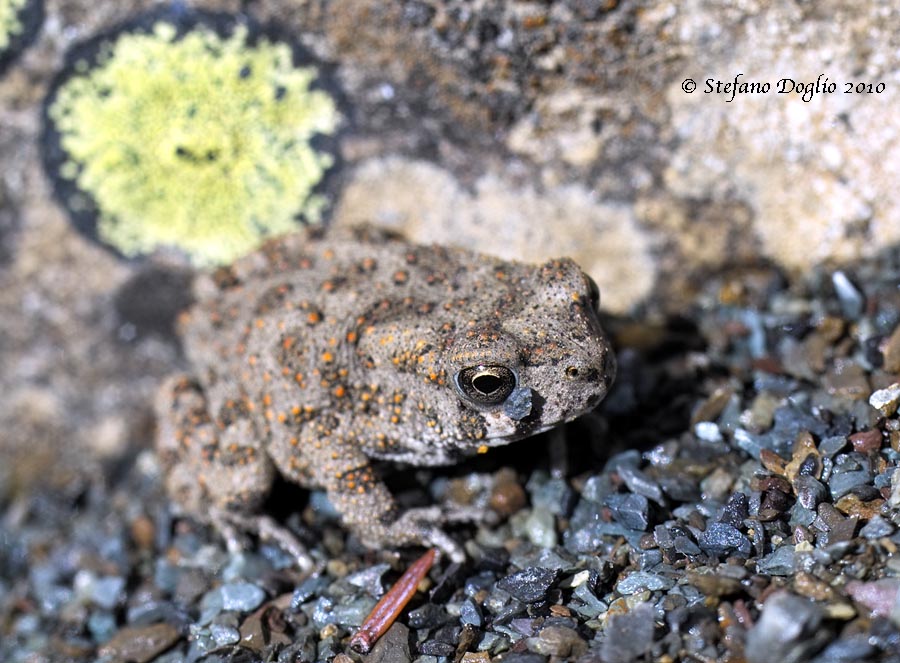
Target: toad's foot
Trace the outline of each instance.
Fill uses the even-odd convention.
[[[432,546],[436,547],[454,563],[464,563],[466,554],[460,545],[440,528],[440,523],[447,521],[445,515],[439,507],[425,507],[407,510],[396,520],[386,527],[384,531],[378,534],[379,539],[396,542],[402,544],[416,543],[427,547]]]
[[[264,515],[247,515],[224,509],[215,508],[210,510],[209,518],[212,524],[221,534],[230,553],[235,554],[245,551],[246,547],[241,532],[249,533],[258,536],[260,540],[273,542],[293,557],[297,565],[304,573],[313,571],[316,565],[304,546],[291,532],[274,521],[271,517]]]

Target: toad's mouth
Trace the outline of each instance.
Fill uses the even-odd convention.
[[[501,433],[500,429],[494,429],[491,425],[487,425],[487,439],[481,441],[487,446],[501,446],[529,437],[545,432],[554,428],[562,422],[547,424],[533,424],[529,426],[524,426],[519,422],[510,422],[511,426],[504,428]]]

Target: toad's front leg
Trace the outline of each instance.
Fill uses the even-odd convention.
[[[302,432],[298,444],[293,447],[293,454],[305,454],[303,461],[287,462],[276,453],[274,457],[280,469],[289,476],[302,466],[303,472],[294,477],[298,482],[312,482],[326,489],[330,501],[341,515],[344,525],[358,536],[369,547],[420,545],[426,547],[436,546],[454,562],[462,562],[465,558],[462,548],[440,528],[445,516],[439,507],[419,508],[401,512],[387,487],[377,475],[368,458],[359,450],[359,446],[336,430],[327,435],[327,444],[320,438],[313,427]]]
[[[344,524],[359,536],[364,543],[371,547],[418,545],[438,548],[454,562],[463,562],[465,558],[464,552],[458,544],[440,528],[445,519],[442,510],[437,506],[399,511],[394,499],[383,482],[376,476],[371,465],[367,462],[335,472],[327,486],[329,499],[342,515]]]

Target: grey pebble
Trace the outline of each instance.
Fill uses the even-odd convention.
[[[395,622],[375,644],[372,650],[365,658],[367,663],[410,663],[412,659],[409,643],[410,637],[409,629],[400,622]],[[321,646],[319,652],[319,661],[324,658]],[[334,653],[326,659],[332,660]]]
[[[650,603],[640,603],[629,612],[611,617],[604,633],[604,637],[600,651],[600,659],[606,663],[631,663],[650,651],[654,643],[656,611]]]
[[[384,563],[372,566],[346,576],[345,580],[350,584],[363,590],[371,596],[378,597],[384,593],[384,587],[381,578],[390,568],[389,564]]]
[[[828,497],[828,490],[822,483],[812,476],[808,475],[800,475],[795,479],[794,486],[798,501],[805,509],[815,509],[819,503],[825,501]]]
[[[97,579],[93,582],[91,590],[91,598],[94,603],[100,607],[107,609],[111,609],[115,607],[122,598],[125,585],[125,578],[117,576],[105,576]]]
[[[307,602],[313,597],[323,592],[329,586],[329,580],[323,576],[311,576],[301,582],[294,591],[290,603],[290,610],[293,612],[298,612],[302,604]]]
[[[704,532],[700,535],[698,543],[702,551],[709,555],[718,557],[735,554],[748,558],[752,547],[750,540],[735,527],[725,523],[711,523]]]
[[[212,624],[209,628],[210,634],[216,645],[220,647],[235,644],[239,642],[241,637],[238,629],[233,627],[220,624]]]
[[[462,603],[460,607],[459,619],[462,624],[468,624],[480,628],[483,623],[483,616],[480,607],[471,598],[467,598]]]
[[[408,615],[408,622],[411,627],[418,629],[426,628],[430,629],[435,628],[448,622],[450,618],[445,609],[441,607],[429,602],[418,607],[410,611]]]
[[[616,591],[624,595],[630,595],[645,590],[653,591],[669,589],[674,586],[675,581],[660,575],[647,572],[638,571],[630,573],[616,585]]]
[[[231,610],[245,612],[249,612],[260,606],[266,597],[265,591],[256,585],[249,583],[244,582],[240,583],[230,583],[221,586],[218,591],[220,592],[223,610]]]
[[[455,647],[451,644],[436,640],[427,640],[418,647],[420,653],[433,656],[442,657],[451,657],[455,652]]]
[[[789,576],[795,572],[796,566],[795,552],[793,546],[785,544],[781,546],[771,553],[760,559],[757,563],[757,568],[760,573],[778,576]]]
[[[111,612],[103,611],[93,611],[88,618],[87,623],[88,628],[94,641],[98,643],[105,643],[114,635],[118,627],[116,619]]]
[[[606,497],[606,505],[611,509],[613,517],[616,521],[631,530],[646,531],[649,525],[649,502],[645,495],[629,493],[631,494],[613,494]]]
[[[821,607],[812,601],[792,594],[786,591],[776,591],[766,600],[760,618],[747,634],[745,651],[748,663],[798,663],[806,660],[824,644],[823,638],[830,639],[830,633],[817,630],[824,616]]]
[[[844,436],[831,436],[823,439],[819,445],[819,451],[826,455],[831,456],[842,450],[847,444],[847,438]]]
[[[832,273],[832,282],[839,301],[843,315],[850,320],[857,320],[862,314],[865,307],[865,300],[862,294],[843,271],[839,270]]]
[[[829,486],[833,499],[837,500],[852,491],[857,487],[867,484],[872,480],[872,474],[867,470],[855,470],[841,473],[834,472],[831,477],[829,482]]]
[[[689,556],[695,556],[701,554],[701,550],[699,546],[692,541],[687,535],[679,535],[674,538],[673,546],[676,552]]]
[[[894,526],[882,516],[876,515],[865,525],[861,528],[859,534],[868,539],[876,539],[889,536],[895,531]]]
[[[814,659],[815,663],[857,663],[868,659],[876,653],[876,648],[868,642],[866,635],[858,634],[843,638],[830,644]]]
[[[501,579],[497,584],[498,588],[507,592],[515,598],[525,603],[532,603],[542,600],[559,577],[559,572],[555,570],[537,567],[531,567]]]
[[[532,506],[543,508],[555,515],[568,515],[574,506],[576,494],[564,479],[549,478],[544,474],[536,472],[527,482],[526,489],[530,493]]]
[[[661,505],[664,505],[664,499],[662,490],[657,482],[651,479],[643,472],[636,468],[625,465],[618,469],[619,476],[624,481],[626,485],[632,492],[645,497]]]

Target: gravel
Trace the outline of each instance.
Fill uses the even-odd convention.
[[[621,361],[617,386],[597,412],[548,438],[520,442],[451,469],[419,469],[405,477],[403,503],[438,501],[450,509],[461,494],[477,509],[495,509],[497,517],[447,528],[469,553],[465,565],[439,561],[411,603],[365,660],[435,663],[633,662],[663,660],[817,661],[896,661],[900,643],[900,423],[897,375],[883,367],[887,351],[894,361],[899,342],[900,254],[840,272],[814,271],[801,280],[772,279],[764,290],[746,289],[737,301],[718,299],[730,276],[710,280],[698,295],[695,310],[664,323],[609,321]],[[359,662],[346,643],[377,600],[421,551],[366,550],[341,527],[320,493],[292,492],[284,502],[298,505],[284,521],[309,547],[318,571],[304,576],[278,548],[248,538],[244,552],[230,553],[215,532],[170,513],[154,455],[139,451],[121,460],[109,480],[68,493],[37,489],[2,504],[0,530],[0,659],[20,663],[43,660],[179,663],[239,661]]]

